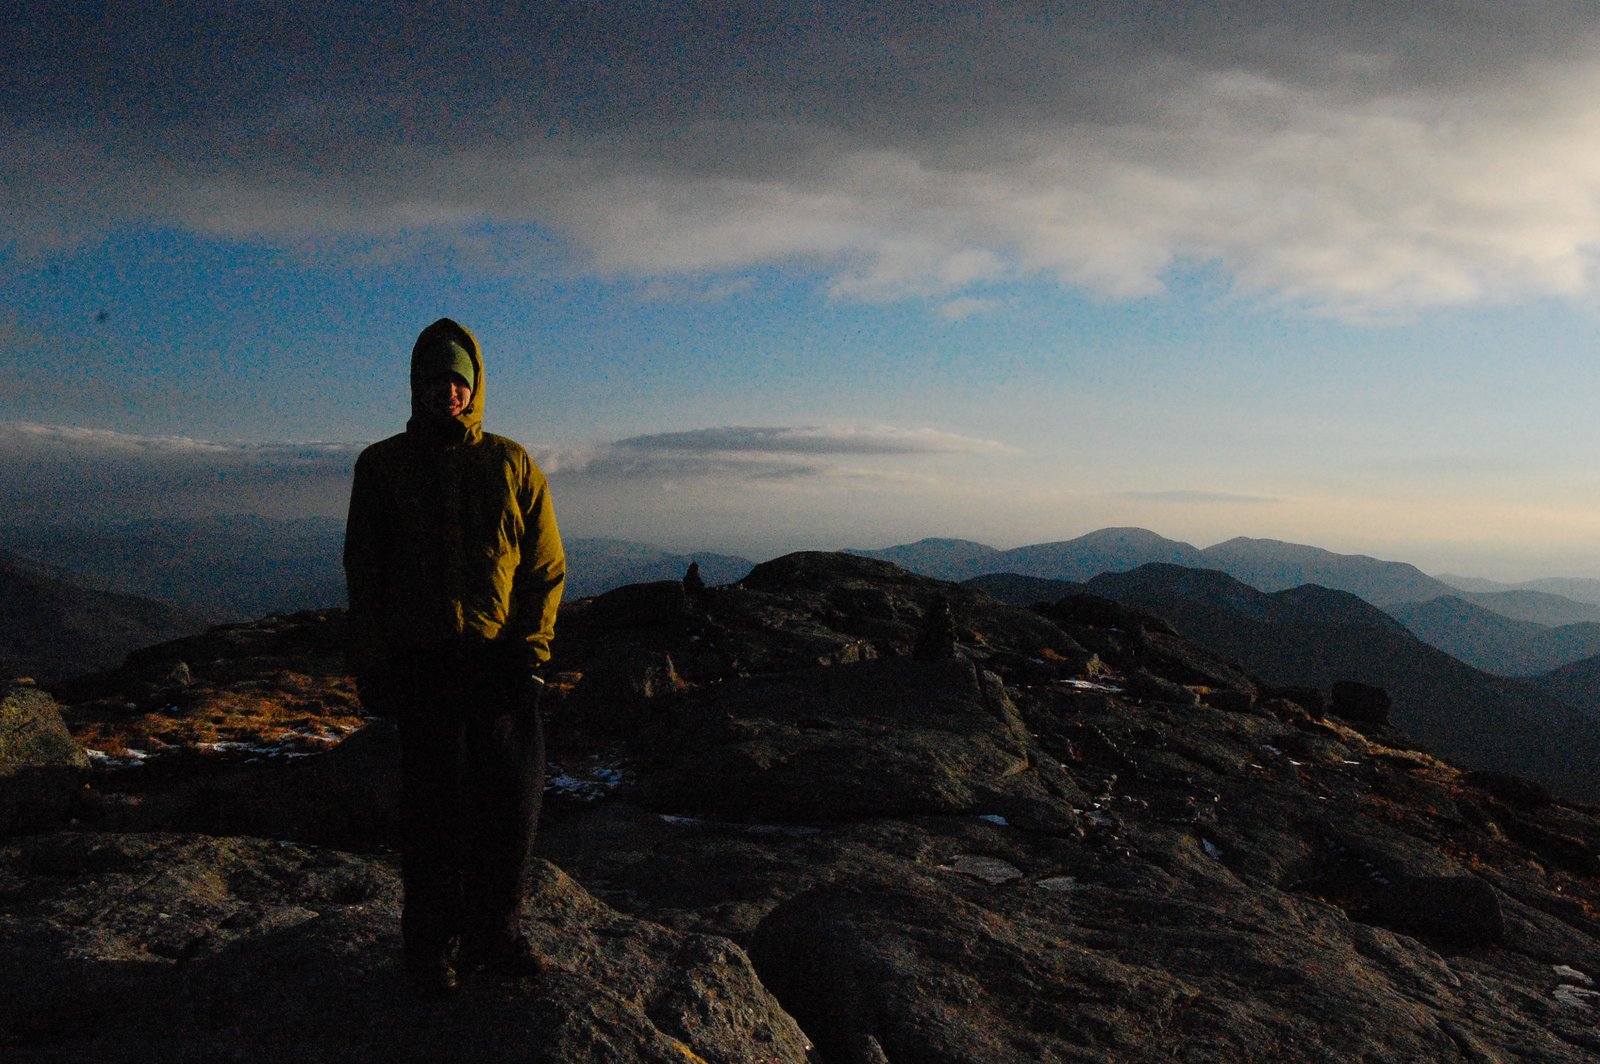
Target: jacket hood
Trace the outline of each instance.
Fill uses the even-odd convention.
[[[412,414],[407,426],[408,430],[419,431],[419,426],[427,424],[432,432],[432,419],[425,418],[418,410],[415,388],[420,353],[440,337],[450,340],[465,348],[475,367],[476,381],[470,401],[462,413],[451,419],[459,428],[459,442],[474,442],[481,438],[485,387],[485,374],[479,345],[472,333],[464,326],[449,318],[441,318],[423,329],[413,347],[411,362]]]

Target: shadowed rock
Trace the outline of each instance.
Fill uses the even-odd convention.
[[[34,687],[7,685],[0,695],[0,834],[37,829],[56,822],[69,815],[89,762],[67,728],[56,703],[47,693]]]
[[[1334,682],[1330,691],[1330,708],[1333,713],[1353,723],[1385,725],[1389,723],[1392,699],[1381,687],[1345,680]]]
[[[1075,816],[1065,800],[1071,781],[1048,758],[1035,765],[1021,720],[998,679],[958,659],[897,659],[840,666],[808,673],[753,678],[719,686],[684,702],[640,739],[640,745],[669,757],[671,769],[652,773],[642,792],[656,809],[735,819],[756,818],[799,822],[1008,810],[1046,829],[1071,830]]]
[[[261,840],[171,835],[83,835],[23,839],[0,848],[6,914],[0,917],[0,947],[8,961],[0,973],[0,1043],[11,1060],[74,1059],[99,1062],[340,1060],[359,1061],[520,1060],[552,1064],[580,1061],[802,1064],[807,1040],[758,982],[743,952],[725,939],[688,935],[617,914],[546,863],[537,867],[523,925],[552,970],[536,983],[477,980],[447,1005],[420,1005],[408,990],[400,961],[397,875],[389,864],[358,856]]]

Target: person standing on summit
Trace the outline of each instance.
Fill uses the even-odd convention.
[[[542,794],[544,755],[538,697],[565,578],[565,561],[546,480],[524,449],[514,441],[482,431],[486,379],[479,345],[467,328],[445,317],[421,331],[410,358],[411,415],[403,432],[365,448],[356,462],[344,547],[349,604],[349,658],[362,700],[370,712],[397,719],[401,744],[403,931],[406,966],[419,992],[434,997],[457,989],[457,964],[512,977],[538,974],[540,963],[520,929],[519,914]]]

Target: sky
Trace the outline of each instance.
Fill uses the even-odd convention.
[[[524,443],[549,476],[563,532],[762,557],[800,548],[878,547],[939,535],[1009,547],[1134,525],[1203,547],[1236,536],[1282,539],[1493,579],[1600,575],[1600,272],[1600,6],[1591,2],[872,4],[234,3],[4,3],[0,99],[0,512],[16,522],[254,512],[271,516],[342,515],[355,453],[404,425],[409,347],[421,327],[445,314],[473,328],[485,349],[486,427]]]

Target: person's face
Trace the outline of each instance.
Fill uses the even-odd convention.
[[[440,418],[453,418],[462,413],[470,402],[472,390],[461,377],[449,372],[443,372],[418,381],[416,387],[416,393],[420,408],[428,416]]]

